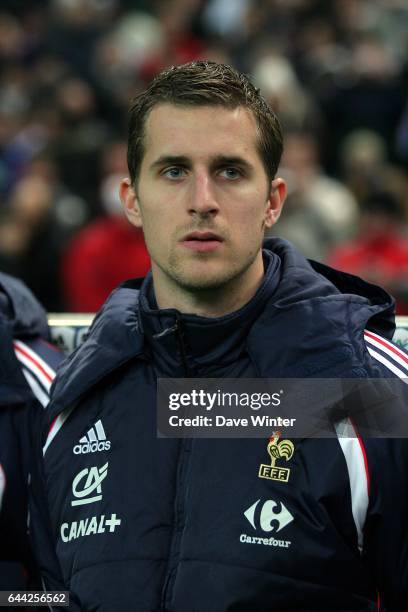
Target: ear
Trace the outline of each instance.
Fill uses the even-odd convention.
[[[265,227],[269,229],[277,222],[280,216],[287,192],[286,182],[280,178],[276,178],[271,183],[271,188],[267,204],[265,216]]]
[[[125,213],[130,223],[137,227],[142,228],[142,219],[139,205],[137,196],[129,178],[127,178],[122,180],[120,185],[119,190],[120,199],[124,208]]]

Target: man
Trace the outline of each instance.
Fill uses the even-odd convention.
[[[96,319],[86,343],[72,356],[57,381],[49,416],[50,430],[44,436],[44,486],[58,565],[41,560],[46,586],[71,590],[72,609],[112,612],[117,610],[186,612],[376,610],[383,600],[390,610],[403,610],[408,592],[407,551],[408,482],[406,476],[408,453],[404,441],[346,439],[301,439],[287,444],[288,475],[285,481],[259,477],[260,466],[273,457],[279,439],[158,439],[156,435],[156,384],[158,378],[359,377],[407,375],[407,357],[387,340],[393,333],[393,301],[383,290],[305,259],[286,242],[272,238],[262,250],[265,229],[272,228],[280,214],[287,187],[276,175],[283,144],[278,120],[248,79],[229,67],[209,62],[197,62],[165,70],[134,102],[130,112],[128,164],[130,176],[119,188],[129,221],[143,229],[153,271],[144,281],[128,281],[113,293]],[[47,525],[35,527],[38,543]]]
[[[62,358],[59,352],[47,342],[49,336],[46,314],[27,287],[14,278],[0,272],[0,590],[15,589],[38,586],[35,581],[39,578],[30,547],[27,531],[27,488],[29,475],[33,462],[31,437],[34,429],[38,426],[43,408],[48,404],[50,388],[55,375],[55,369]]]

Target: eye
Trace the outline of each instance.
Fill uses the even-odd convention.
[[[181,178],[185,175],[186,170],[184,168],[176,166],[174,166],[163,170],[162,175],[172,180],[177,180]]]
[[[242,177],[242,171],[239,169],[235,167],[225,167],[220,171],[220,175],[230,180],[236,180]]]

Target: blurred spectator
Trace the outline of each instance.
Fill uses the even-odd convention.
[[[60,129],[53,139],[52,151],[60,170],[62,180],[70,189],[86,200],[90,214],[97,215],[98,211],[97,165],[101,147],[108,141],[109,127],[102,121],[98,119],[97,112],[95,94],[89,83],[82,79],[74,78],[66,78],[58,86],[55,92],[55,106],[64,129]],[[86,174],[83,168],[87,169]]]
[[[12,192],[10,200],[10,214],[5,219],[0,229],[0,268],[4,271],[17,275],[31,288],[42,302],[52,311],[58,310],[61,306],[57,272],[58,268],[58,248],[59,238],[52,214],[52,191],[50,185],[40,177],[29,176],[18,183]]]
[[[62,308],[61,290],[59,279],[59,263],[61,248],[67,236],[83,222],[85,213],[82,200],[67,193],[56,181],[52,164],[39,160],[27,169],[27,175],[20,180],[11,191],[7,209],[3,214],[0,226],[0,270],[20,277],[35,293],[49,311],[58,311]]]
[[[319,163],[317,142],[311,133],[304,132],[293,132],[288,134],[285,140],[285,147],[279,174],[287,180],[288,194],[283,214],[273,230],[277,234],[290,240],[308,257],[319,260],[323,260],[327,252],[335,244],[352,234],[357,216],[357,204],[352,194],[342,183],[326,175]]]
[[[250,8],[253,3],[251,0],[235,0],[233,3],[228,0],[210,0],[206,4],[202,17],[203,24],[207,31],[222,37],[226,37],[232,40],[246,36],[247,32],[247,21]]]
[[[106,104],[114,108],[120,112],[125,113],[129,100],[137,91],[144,67],[147,65],[153,69],[154,65],[161,65],[165,54],[164,48],[165,44],[164,29],[158,18],[145,12],[135,10],[124,14],[114,22],[105,36],[100,39],[95,47],[92,59],[93,67],[93,76]]]
[[[352,132],[343,140],[340,150],[341,169],[343,181],[360,203],[367,200],[372,193],[385,190],[391,192],[402,205],[402,214],[401,223],[408,222],[408,179],[405,173],[397,165],[388,163],[386,144],[381,136],[372,131],[360,129]]]
[[[91,67],[94,47],[101,38],[109,29],[116,14],[116,10],[119,6],[118,0],[105,0],[100,2],[91,0],[51,0],[47,15],[50,24],[45,42],[48,49],[54,54],[64,58],[71,66],[79,77],[88,79],[92,76]]]
[[[111,175],[127,171],[116,168],[100,172],[99,159],[110,149],[112,140],[124,138],[128,101],[165,65],[206,58],[228,63],[251,74],[280,117],[287,135],[288,152],[283,169],[290,181],[291,195],[277,231],[293,239],[310,256],[322,259],[329,248],[346,237],[355,220],[355,200],[363,201],[375,190],[393,193],[408,214],[406,166],[408,147],[407,52],[408,4],[402,0],[130,0],[2,0],[0,12],[0,260],[9,272],[22,276],[49,309],[66,309],[56,277],[61,252],[75,231],[105,213],[100,196],[103,182]],[[33,181],[33,199],[38,200],[38,213],[28,213],[27,181]],[[293,131],[311,133],[296,149]],[[119,219],[105,218],[101,224],[117,225]],[[24,206],[16,205],[23,192]]]
[[[396,146],[399,157],[404,161],[407,166],[408,162],[408,99],[406,106],[396,133]]]
[[[351,49],[350,62],[343,72],[341,80],[333,81],[332,86],[320,98],[319,102],[331,132],[331,147],[329,161],[331,167],[338,163],[338,150],[343,138],[356,129],[363,128],[374,131],[382,137],[387,147],[387,154],[392,158],[395,154],[395,133],[404,108],[406,97],[406,88],[402,76],[402,68],[398,60],[376,35],[367,33],[358,40]]]
[[[397,314],[408,314],[408,237],[401,232],[402,211],[399,202],[389,193],[376,193],[363,203],[361,210],[361,215],[357,236],[352,240],[335,248],[328,257],[328,264],[345,272],[354,274],[386,288],[397,298]]]
[[[285,58],[274,53],[267,53],[256,62],[253,68],[254,81],[260,88],[270,104],[277,114],[283,127],[287,129],[318,129],[318,112],[310,94],[303,87],[289,61]]]
[[[113,143],[106,151],[102,161],[102,169],[104,177],[101,183],[100,199],[105,213],[104,217],[93,222],[76,235],[68,246],[63,256],[61,276],[65,292],[65,301],[67,309],[74,312],[96,312],[116,286],[128,278],[145,276],[150,267],[150,260],[145,245],[142,231],[131,225],[125,217],[119,197],[118,188],[120,181],[126,174],[126,149],[124,143]]]

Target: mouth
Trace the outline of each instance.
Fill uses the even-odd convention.
[[[218,235],[212,232],[205,231],[207,232],[194,231],[184,236],[180,242],[185,247],[194,251],[199,252],[210,252],[215,250],[219,248],[223,242],[223,239]]]

